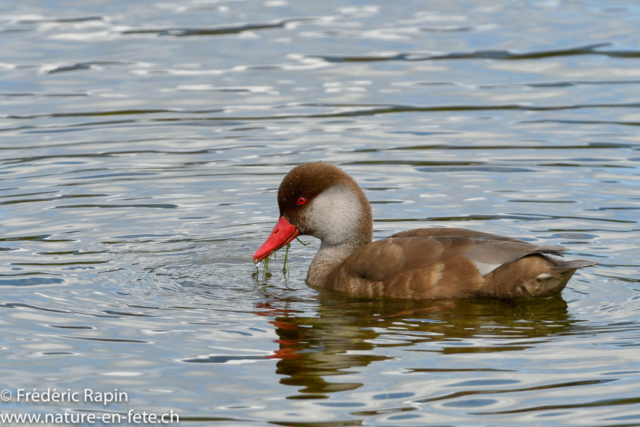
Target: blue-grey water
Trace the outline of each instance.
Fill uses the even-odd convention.
[[[345,1],[241,0],[33,1],[0,4],[0,376],[0,386],[15,395],[0,405],[0,413],[126,413],[131,409],[161,414],[173,409],[187,426],[387,426],[640,425],[640,31],[640,6],[634,1]],[[323,295],[307,287],[303,278],[319,243],[310,237],[291,246],[289,276],[282,275],[282,255],[270,265],[273,276],[255,275],[251,256],[277,221],[276,190],[284,174],[296,164],[319,160],[334,162],[356,178],[373,204],[375,238],[418,227],[466,227],[570,248],[569,256],[598,261],[598,266],[578,272],[559,298],[539,301],[369,301]],[[126,391],[129,401],[104,405],[89,402],[29,403],[15,400],[18,389]]]

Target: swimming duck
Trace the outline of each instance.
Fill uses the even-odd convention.
[[[334,290],[361,297],[387,297],[421,299],[470,298],[482,297],[508,299],[517,298],[545,298],[561,292],[577,269],[592,266],[595,262],[584,260],[561,260],[549,255],[561,255],[566,249],[559,246],[537,245],[513,238],[460,228],[425,228],[399,232],[387,238],[373,242],[373,222],[370,204],[361,188],[352,177],[334,165],[322,162],[298,165],[286,175],[278,189],[279,220],[266,241],[253,255],[254,262],[259,262],[300,235],[311,235],[321,240],[321,245],[308,270],[306,283],[313,288]]]

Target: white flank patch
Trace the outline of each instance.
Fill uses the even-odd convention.
[[[472,260],[472,262],[475,266],[480,272],[481,275],[483,276],[491,272],[502,265],[503,264],[495,264],[483,263],[478,261]]]

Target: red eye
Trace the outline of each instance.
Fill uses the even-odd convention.
[[[307,201],[306,198],[302,197],[299,197],[297,201],[299,205],[304,205],[306,202]]]

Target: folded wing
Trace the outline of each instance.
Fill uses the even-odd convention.
[[[405,297],[409,295],[414,298],[450,298],[473,297],[483,288],[486,276],[502,266],[534,254],[554,254],[559,255],[567,249],[557,246],[543,246],[531,244],[520,240],[465,229],[418,229],[396,234],[386,239],[374,242],[354,252],[335,273],[334,282],[344,291],[373,296],[379,295]],[[521,280],[514,276],[514,287]]]

